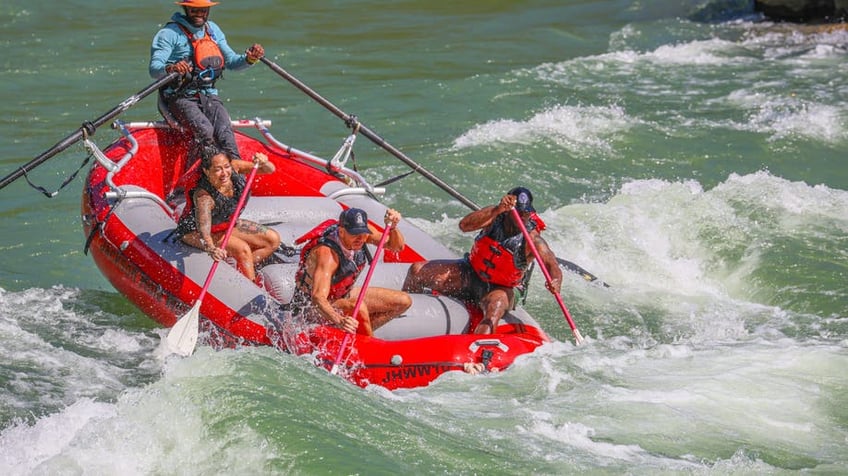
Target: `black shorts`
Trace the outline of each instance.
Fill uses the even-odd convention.
[[[487,294],[494,289],[503,287],[483,281],[471,266],[467,256],[458,263],[460,270],[462,289],[456,297],[468,301],[477,303]]]

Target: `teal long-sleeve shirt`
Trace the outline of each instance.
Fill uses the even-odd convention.
[[[152,78],[159,79],[166,75],[165,66],[175,63],[183,59],[187,59],[191,62],[192,50],[190,40],[185,34],[175,23],[182,25],[190,32],[199,38],[204,35],[204,27],[197,28],[191,25],[183,14],[176,11],[172,16],[170,22],[157,32],[152,41],[149,66],[149,73]],[[247,69],[250,65],[246,60],[246,54],[238,54],[228,45],[225,35],[218,25],[211,21],[207,21],[206,25],[210,34],[218,45],[224,58],[225,69],[237,71]],[[206,94],[218,94],[217,88],[207,87],[201,91]],[[195,91],[186,91],[192,93]]]

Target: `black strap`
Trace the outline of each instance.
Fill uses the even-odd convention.
[[[88,236],[85,242],[83,252],[84,250],[84,255],[87,255],[95,235],[100,229],[103,223],[100,222],[96,222]]]
[[[369,249],[365,245],[364,250],[366,256],[366,260],[369,265],[371,264],[373,260],[373,256],[371,254]]]
[[[406,173],[388,179],[375,185],[375,187],[383,187],[390,184],[402,179],[416,172],[413,170]]]
[[[117,202],[111,207],[106,215],[102,221],[96,221],[90,233],[85,242],[83,251],[85,255],[87,255],[91,244],[93,240],[96,233],[101,230],[103,225],[107,222],[113,213],[121,199],[119,198]]]
[[[493,351],[488,349],[484,349],[481,354],[481,363],[483,364],[485,373],[489,373],[490,369],[491,360],[493,356]]]
[[[74,180],[83,167],[85,167],[93,155],[89,154],[83,161],[78,169],[69,176],[59,187],[56,191],[50,192],[43,187],[34,184],[28,177],[25,168],[21,168],[24,178],[31,187],[45,195],[48,198],[53,198],[65,187]]]
[[[161,241],[161,243],[166,243],[171,237],[175,235],[177,228],[173,228]],[[174,243],[178,240],[177,239],[176,237],[170,242]]]
[[[519,292],[520,296],[521,306],[525,305],[527,298],[529,294],[529,285],[530,281],[535,265],[535,261],[530,263],[530,265],[525,272],[520,284],[514,289]]]

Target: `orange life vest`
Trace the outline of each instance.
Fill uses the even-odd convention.
[[[193,59],[194,67],[193,81],[199,85],[211,85],[221,76],[225,67],[225,61],[222,53],[217,43],[210,33],[208,25],[204,25],[204,35],[200,38],[196,38],[184,25],[176,24],[187,36],[191,44],[194,55]]]

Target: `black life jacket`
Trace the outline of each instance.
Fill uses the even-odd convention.
[[[233,184],[233,197],[228,197],[220,193],[209,181],[205,174],[198,173],[199,177],[195,185],[186,185],[186,204],[179,219],[176,232],[179,237],[197,230],[197,223],[193,201],[194,193],[199,189],[205,190],[214,199],[214,205],[212,211],[212,223],[211,232],[215,233],[225,231],[235,211],[241,196],[246,186],[246,179],[243,175],[233,172],[230,179]]]
[[[361,272],[372,259],[366,245],[354,252],[352,259],[347,258],[340,243],[338,232],[338,220],[326,220],[311,231],[295,240],[295,244],[306,243],[301,251],[301,257],[295,280],[298,292],[308,294],[311,286],[306,280],[308,276],[306,270],[306,261],[311,250],[317,246],[322,245],[329,247],[337,256],[339,260],[339,267],[333,275],[331,281],[331,286],[328,299],[332,301],[347,295]]]

